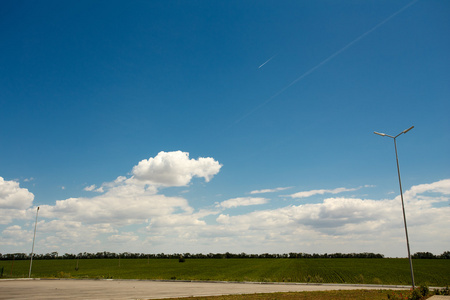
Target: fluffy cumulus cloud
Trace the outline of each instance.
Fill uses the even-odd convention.
[[[89,224],[81,221],[75,220],[54,219],[52,220],[42,216],[37,225],[37,234],[35,247],[36,253],[41,253],[57,251],[62,251],[70,253],[77,253],[86,251],[100,246],[104,243],[100,239],[100,237],[115,234],[119,231],[111,224],[104,223],[94,224]],[[45,212],[41,208],[40,213]],[[30,233],[33,232],[30,227]]]
[[[159,194],[155,194],[155,190],[136,183],[131,179],[126,181],[122,184],[111,188],[103,194],[92,198],[72,198],[56,201],[55,205],[41,205],[42,216],[48,218],[56,218],[64,220],[78,220],[90,224],[106,223],[120,226],[141,223],[150,218],[165,215],[170,215],[177,210],[185,212],[192,212],[192,208],[189,205],[186,199],[179,197],[169,197]]]
[[[195,212],[186,199],[176,196],[166,196],[158,190],[170,186],[183,186],[189,184],[193,177],[201,177],[208,181],[219,172],[221,165],[212,158],[189,159],[189,153],[178,151],[175,152],[160,152],[156,157],[143,160],[133,168],[131,177],[120,176],[112,182],[103,183],[100,187],[89,185],[83,189],[87,191],[94,191],[101,194],[91,197],[80,197],[58,200],[53,204],[40,206],[38,227],[41,236],[48,248],[57,249],[85,245],[85,250],[101,245],[112,246],[120,244],[129,245],[139,240],[139,235],[121,229],[133,226],[139,232],[144,234],[150,230],[152,234],[170,236],[169,232],[180,232],[191,226],[206,226],[205,222],[200,219],[212,213],[204,210]],[[5,182],[2,178],[1,195],[4,199],[3,207],[15,208],[30,220],[36,211],[30,207],[34,196],[25,189],[20,189],[17,182]],[[10,223],[18,216],[3,218],[5,225]],[[3,231],[8,236],[12,229],[19,230],[19,228],[12,227]]]
[[[190,159],[187,152],[176,151],[174,152],[161,152],[155,157],[140,161],[138,165],[133,168],[132,172],[136,180],[145,181],[151,184],[165,186],[184,186],[188,184],[193,177],[200,177],[204,178],[206,182],[209,182],[213,176],[217,174],[220,170],[221,166],[217,161],[210,157],[201,157],[197,159]]]
[[[19,183],[15,181],[7,181],[3,179],[5,178],[0,177],[0,209],[25,209],[29,207],[32,203],[35,196],[25,188],[20,188]]]
[[[0,245],[14,247],[22,247],[26,245],[28,246],[31,239],[31,232],[26,230],[22,229],[22,227],[18,225],[7,226],[3,231],[0,237]]]
[[[168,197],[158,193],[157,187],[164,186],[183,186],[188,184],[194,176],[201,177],[208,181],[219,172],[221,165],[212,158],[189,159],[188,152],[175,151],[177,152],[160,152],[157,156],[140,161],[132,170],[133,177],[120,176],[112,182],[105,183],[99,188],[94,185],[88,186],[83,190],[103,192],[103,194],[93,197],[70,198],[56,201],[55,205],[41,205],[42,217],[73,221],[77,220],[89,224],[107,223],[121,226],[126,225],[143,223],[152,218],[159,218],[165,216],[171,216],[176,211],[190,214],[193,210],[189,205],[186,199],[179,197]]]
[[[27,209],[33,204],[34,195],[26,189],[20,187],[18,182],[5,180],[1,176],[0,178],[0,225],[6,225],[12,222],[17,219],[26,219],[30,215],[30,211]]]

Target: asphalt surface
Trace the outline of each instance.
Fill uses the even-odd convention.
[[[56,280],[23,279],[21,280],[0,280],[0,299],[75,299],[109,299],[114,300],[137,299],[159,299],[177,297],[202,296],[208,296],[234,294],[242,294],[311,291],[364,289],[408,289],[408,286],[356,285],[321,284],[294,284],[272,283],[240,283],[218,282],[200,282],[166,281],[126,280],[68,280],[64,279]]]

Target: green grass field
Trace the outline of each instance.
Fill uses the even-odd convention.
[[[103,278],[126,279],[161,279],[194,280],[243,281],[270,282],[304,282],[327,283],[388,284],[410,285],[411,281],[408,259],[320,259],[188,259],[183,263],[179,263],[177,259],[107,259],[79,259],[79,269],[75,270],[77,263],[76,259],[40,260],[33,260],[32,277],[41,278]],[[440,259],[422,259],[413,261],[416,285],[439,286],[446,286],[450,284],[450,260]],[[0,269],[3,269],[3,277],[28,277],[29,261],[22,261],[0,261]]]

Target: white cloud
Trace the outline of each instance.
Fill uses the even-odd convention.
[[[106,234],[117,233],[117,230],[110,224],[88,224],[84,222],[73,220],[54,219],[49,221],[45,220],[38,221],[36,239],[36,247],[35,249],[37,253],[44,253],[63,250],[64,252],[73,253],[88,251],[103,244],[99,239],[100,236]],[[96,250],[101,251],[101,248]],[[31,233],[32,228],[30,228]]]
[[[133,168],[132,173],[137,180],[147,182],[151,184],[163,186],[185,186],[190,182],[193,177],[203,177],[207,183],[220,171],[221,165],[217,161],[210,157],[205,158],[201,157],[197,159],[189,159],[189,153],[180,151],[168,152],[162,152],[157,153],[159,154],[153,158],[145,159],[141,161]]]
[[[16,247],[21,246],[28,245],[31,239],[31,232],[22,229],[22,227],[18,225],[13,225],[4,229],[0,237],[0,245]]]
[[[239,198],[235,198],[224,201],[216,205],[218,206],[215,207],[230,208],[242,206],[247,206],[264,204],[268,202],[268,199],[264,198],[248,197],[237,197]]]
[[[15,181],[6,181],[0,176],[0,209],[25,209],[31,206],[34,198],[34,195],[25,188],[20,188],[19,183]]]
[[[91,198],[72,198],[56,201],[55,205],[41,205],[41,216],[48,218],[55,218],[63,220],[79,220],[91,224],[113,224],[121,226],[128,224],[136,224],[144,222],[149,218],[164,215],[169,215],[179,209],[185,212],[191,212],[192,210],[185,199],[178,197],[167,197],[163,195],[156,195],[153,191],[149,191],[140,185],[131,185],[129,184],[116,187],[111,189],[104,194]]]
[[[419,194],[426,193],[439,193],[445,195],[450,195],[450,179],[445,179],[429,184],[422,184],[414,186],[409,190],[405,193],[405,197],[414,197]]]
[[[55,205],[41,205],[41,213],[42,217],[66,220],[78,220],[91,224],[112,224],[119,225],[144,223],[147,219],[165,216],[172,216],[175,211],[191,214],[193,210],[185,199],[180,197],[167,197],[157,193],[157,185],[172,186],[187,185],[193,176],[204,177],[207,182],[220,170],[221,165],[212,158],[189,159],[189,153],[177,151],[175,152],[161,152],[154,158],[143,160],[133,168],[131,179],[121,175],[114,182],[105,183],[99,188],[94,185],[88,186],[83,190],[90,191],[104,192],[104,194],[91,198],[85,197],[64,199],[56,201]]]
[[[14,220],[21,219],[27,219],[30,215],[27,210],[21,209],[4,209],[0,208],[0,225],[4,225],[12,223]]]
[[[377,252],[392,256],[405,256],[404,232],[400,201],[396,199],[376,200],[339,197],[325,199],[320,203],[288,206],[269,210],[257,210],[250,213],[239,215],[220,214],[216,211],[195,212],[195,210],[178,213],[164,214],[150,218],[142,243],[147,243],[154,251],[169,252],[177,252],[180,244],[189,252],[246,252],[250,253],[299,251],[311,253],[338,252]],[[410,233],[411,251],[430,251],[430,244],[434,253],[441,253],[447,249],[450,236],[446,229],[450,226],[450,221],[447,216],[450,212],[450,208],[446,207],[437,209],[433,205],[437,200],[442,201],[447,190],[443,188],[445,181],[428,185],[412,187],[410,191],[419,191],[414,198],[410,198],[406,206]],[[255,204],[259,201],[264,202],[263,198],[257,201],[245,198],[228,202],[224,201],[225,206],[236,207],[234,205]],[[217,214],[216,224],[206,222],[203,217]],[[422,196],[432,191],[441,191],[445,194],[438,193],[430,199]]]
[[[104,191],[104,187],[102,186],[98,188],[97,187],[94,183],[93,185],[88,186],[83,189],[85,191],[92,191],[100,193],[103,193]],[[117,179],[116,180],[117,182]]]
[[[153,232],[182,232],[191,226],[203,226],[207,224],[201,218],[216,212],[202,210],[195,212],[189,205],[186,199],[179,197],[169,197],[157,193],[157,189],[164,181],[166,186],[173,185],[177,186],[181,181],[177,181],[180,175],[184,178],[183,184],[187,184],[194,176],[203,177],[208,181],[219,171],[220,166],[213,158],[193,160],[188,160],[188,154],[183,152],[169,153],[162,152],[155,159],[161,163],[156,163],[151,159],[145,161],[151,163],[143,168],[143,162],[133,168],[133,177],[118,176],[113,182],[103,183],[98,189],[96,185],[87,186],[84,190],[102,192],[103,194],[93,197],[70,198],[56,201],[54,205],[41,205],[40,209],[38,229],[45,237],[47,248],[56,249],[76,243],[77,247],[81,245],[86,245],[85,241],[90,240],[91,246],[98,246],[101,238],[105,244],[123,241],[137,241],[139,236],[119,233],[119,228],[126,226],[141,226],[141,233],[145,232],[145,226]],[[103,236],[107,233],[114,233],[108,237]]]
[[[19,183],[15,181],[8,181],[0,177],[0,225],[4,225],[9,224],[16,219],[26,219],[28,215],[27,209],[32,205],[34,199],[34,195],[25,188],[20,188]]]
[[[383,253],[389,256],[405,256],[404,250],[405,246],[403,220],[401,210],[401,203],[399,199],[374,200],[339,197],[341,198],[328,198],[317,204],[293,205],[272,210],[255,211],[247,214],[231,216],[222,214],[217,217],[217,231],[221,230],[220,239],[236,249],[240,247],[252,247],[250,243],[257,243],[259,249],[263,248],[268,252],[270,248],[280,253],[280,247],[286,252],[293,251],[312,252],[362,252],[366,251]],[[406,207],[411,248],[412,252],[425,251],[431,251],[437,254],[447,251],[450,234],[447,229],[450,225],[450,207],[433,207],[434,202],[449,201],[450,180],[444,180],[430,184],[414,186],[404,194],[409,195]],[[424,197],[427,193],[436,193],[435,195]]]
[[[72,198],[56,201],[53,205],[40,205],[36,247],[36,253],[44,253],[53,251],[74,253],[103,251],[162,252],[245,252],[250,253],[273,252],[278,253],[295,251],[311,253],[338,252],[377,252],[392,256],[406,256],[400,197],[378,200],[347,197],[327,197],[320,202],[261,210],[256,205],[267,203],[269,199],[253,197],[238,197],[218,203],[211,209],[194,209],[184,197],[170,197],[158,193],[157,187],[140,178],[119,176],[116,180],[102,184],[99,188],[95,186],[87,187],[92,190],[104,189],[104,193],[91,197]],[[438,254],[448,250],[450,207],[441,203],[450,199],[450,178],[432,183],[416,185],[405,191],[405,204],[412,252],[429,251]],[[36,208],[32,206],[32,194],[25,189],[21,189],[16,181],[3,181],[1,186],[2,198],[6,195],[24,195],[27,200],[12,208],[0,208],[0,223],[9,224],[15,219],[29,220],[19,225],[15,223],[3,229],[0,239],[0,247],[6,252],[16,251],[26,252],[32,238]],[[331,190],[324,189],[303,192],[299,196],[334,194],[358,189],[339,188]],[[254,205],[253,212],[236,215],[223,213],[223,209]],[[178,167],[171,166],[173,173],[177,174]]]
[[[96,189],[96,185],[95,184],[93,185],[88,186],[83,189],[85,191],[94,191],[92,190]]]
[[[286,190],[291,188],[293,187],[277,187],[279,188],[269,189],[255,190],[250,192],[250,194],[255,194],[266,193],[270,193]]]
[[[344,192],[353,191],[360,189],[358,188],[346,188],[340,187],[342,188],[330,189],[322,189],[306,191],[296,193],[286,196],[293,198],[304,198],[309,197],[315,195],[321,195],[327,193],[336,194]]]
[[[206,225],[206,222],[198,219],[195,215],[183,214],[174,214],[176,215],[154,217],[150,221],[150,223],[147,229],[158,227],[164,227],[174,229],[172,228],[178,227],[187,228],[185,227],[193,226]]]
[[[140,237],[131,232],[123,232],[119,234],[112,235],[107,238],[110,242],[123,244],[124,243],[128,243],[137,241],[139,238]]]
[[[275,210],[256,211],[246,214],[233,216],[221,214],[216,219],[218,225],[216,229],[222,233],[217,236],[237,250],[241,247],[247,247],[256,251],[263,248],[266,253],[271,249],[275,252],[299,251],[312,253],[337,252],[377,252],[392,256],[404,256],[404,233],[400,202],[396,200],[369,200],[349,198],[327,198],[322,203],[283,207]],[[408,221],[411,247],[412,251],[429,251],[434,248],[436,253],[441,253],[447,249],[450,236],[447,229],[450,225],[448,217],[450,211],[448,207],[437,209],[432,207],[430,203],[419,205],[419,201],[414,205],[410,204],[407,209]],[[257,245],[255,248],[252,243]]]

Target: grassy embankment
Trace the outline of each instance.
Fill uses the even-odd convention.
[[[189,259],[182,263],[175,259],[119,259],[95,259],[78,260],[79,269],[75,270],[77,263],[76,259],[58,260],[33,260],[32,277],[41,278],[103,278],[126,279],[161,279],[194,280],[243,281],[268,282],[301,282],[334,283],[379,284],[388,284],[409,285],[411,280],[408,259],[388,259],[383,259]],[[439,286],[446,286],[450,284],[450,260],[438,259],[413,260],[416,285]],[[0,261],[0,270],[3,266],[3,277],[28,277],[29,261],[4,261]]]
[[[325,291],[303,292],[278,293],[262,294],[231,295],[217,296],[192,297],[186,298],[176,298],[164,299],[167,300],[346,300],[350,299],[355,300],[384,300],[389,299],[388,295],[392,296],[396,295],[398,299],[406,299],[402,297],[409,293],[406,291],[371,290],[370,290],[341,290],[337,291]]]

